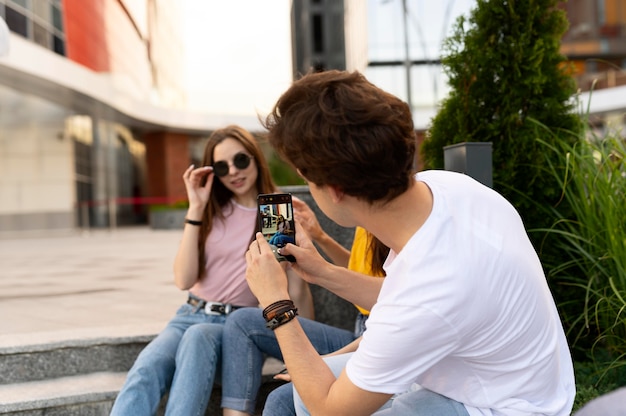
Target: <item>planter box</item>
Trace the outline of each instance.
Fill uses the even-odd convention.
[[[172,209],[170,210],[158,210],[150,211],[149,216],[149,224],[152,229],[178,229],[182,230],[187,209]]]
[[[488,142],[465,142],[444,147],[444,169],[450,171],[460,172],[472,177],[487,186],[492,187],[492,143]]]

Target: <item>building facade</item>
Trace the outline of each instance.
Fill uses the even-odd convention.
[[[193,159],[194,144],[224,122],[208,115],[187,112],[182,72],[184,45],[180,36],[180,3],[167,0],[0,0],[0,17],[10,31],[0,36],[8,48],[0,58],[0,234],[37,232],[43,230],[72,230],[78,227],[113,227],[126,224],[140,224],[148,222],[148,207],[155,204],[170,204],[186,199],[186,193],[180,175]]]
[[[570,26],[563,38],[561,50],[574,65],[574,74],[581,92],[580,102],[584,110],[589,107],[590,122],[600,127],[607,127],[626,131],[626,3],[622,0],[570,0],[561,4],[567,14]]]
[[[293,78],[296,79],[310,71],[321,71],[330,69],[345,70],[358,70],[364,72],[367,67],[368,60],[367,41],[367,3],[362,0],[292,0],[292,38]]]

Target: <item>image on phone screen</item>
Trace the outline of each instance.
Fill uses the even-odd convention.
[[[281,256],[277,251],[288,243],[295,244],[295,227],[291,194],[285,193],[278,193],[274,194],[260,194],[257,199],[259,214],[259,227],[261,232],[266,240],[270,245],[279,261],[287,260],[293,262],[296,260],[293,256]]]

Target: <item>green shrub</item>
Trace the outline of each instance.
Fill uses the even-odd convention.
[[[189,203],[187,199],[181,200],[167,204],[151,204],[149,207],[149,211],[152,212],[166,211],[183,209],[187,209],[189,207]]]
[[[548,227],[547,217],[536,210],[535,203],[553,205],[558,201],[560,189],[553,178],[543,174],[541,167],[543,150],[536,140],[541,131],[531,119],[538,120],[554,132],[551,140],[571,140],[571,132],[576,132],[583,126],[570,100],[576,89],[575,83],[568,70],[565,57],[560,54],[560,40],[568,25],[565,12],[557,7],[559,0],[508,1],[494,0],[478,0],[468,19],[462,16],[456,22],[453,33],[444,43],[442,64],[449,78],[451,93],[442,103],[421,147],[421,155],[426,169],[443,169],[443,147],[462,142],[492,142],[493,186],[517,208],[528,228]],[[540,253],[542,259],[560,254],[550,252],[551,246],[545,245],[546,252]],[[535,234],[534,245],[544,237]]]
[[[607,374],[606,368],[592,361],[580,361],[574,363],[577,392],[573,408],[573,412],[577,411],[578,409],[591,400],[597,397],[608,393],[616,389],[620,386],[626,385],[626,367],[619,367]]]
[[[278,186],[301,185],[305,185],[306,183],[289,164],[283,161],[273,152],[272,152],[268,162],[269,164],[270,171],[275,182]]]
[[[568,206],[566,215],[561,212],[559,204],[553,207],[536,207],[549,217],[555,218],[551,228],[536,230],[552,236],[551,241],[562,254],[560,262],[544,264],[555,287],[562,287],[569,295],[558,304],[567,332],[569,340],[578,360],[588,359],[594,365],[599,378],[619,376],[617,382],[626,384],[626,334],[626,145],[619,132],[609,132],[600,136],[588,130],[587,134],[580,134],[574,144],[563,141],[540,141],[545,152],[545,171],[557,180],[562,191],[562,202]]]

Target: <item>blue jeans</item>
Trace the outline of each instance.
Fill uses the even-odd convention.
[[[468,412],[463,404],[425,389],[416,389],[395,395],[377,411],[371,416],[469,416]],[[323,358],[337,378],[352,354],[348,353],[337,356]],[[293,388],[295,409],[297,416],[310,415],[295,389]]]
[[[263,416],[296,416],[295,406],[294,405],[294,392],[292,383],[288,383],[278,387],[269,393],[263,412]],[[354,333],[356,339],[366,330],[366,323],[368,316],[359,313],[355,320],[355,328]]]
[[[154,415],[164,394],[169,390],[169,395],[165,415],[204,415],[211,393],[215,377],[220,367],[222,334],[226,317],[222,315],[208,315],[188,304],[184,304],[180,307],[175,316],[167,325],[163,331],[142,350],[128,374],[125,383],[117,397],[111,412],[112,416],[145,415]]]
[[[295,239],[291,236],[286,235],[280,232],[276,232],[271,238],[268,242],[269,244],[274,245],[280,248],[280,247],[284,247],[287,243],[290,243],[295,244]]]
[[[266,328],[261,308],[242,308],[232,313],[225,323],[222,346],[223,365],[222,380],[222,407],[254,414],[257,394],[261,384],[262,368],[266,355],[282,360],[282,355],[277,341],[273,331]],[[326,354],[341,348],[355,339],[355,334],[347,330],[337,328],[319,322],[298,317],[299,322],[315,349],[321,354]]]

